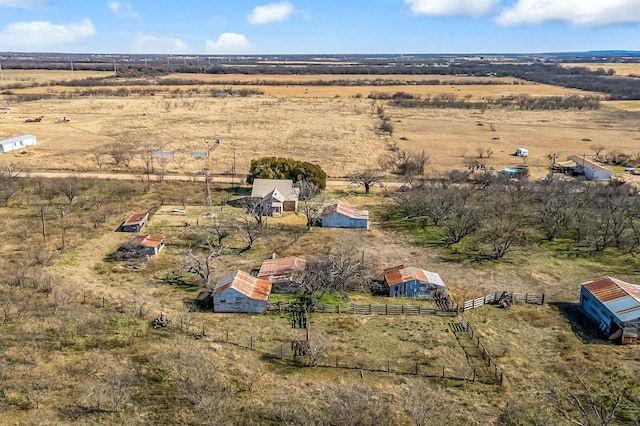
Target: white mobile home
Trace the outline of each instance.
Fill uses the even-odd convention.
[[[29,134],[24,135],[0,141],[0,153],[4,153],[16,150],[19,150],[28,146],[36,145],[36,136]]]
[[[528,150],[524,148],[517,148],[515,154],[515,156],[526,157],[528,157]]]

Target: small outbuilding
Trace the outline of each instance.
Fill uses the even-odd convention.
[[[515,154],[515,156],[524,157],[528,157],[528,149],[522,148],[517,148]]]
[[[148,222],[149,218],[149,212],[143,213],[136,213],[130,216],[126,221],[121,224],[120,229],[123,232],[132,232],[136,233],[141,231]]]
[[[156,255],[161,251],[165,244],[165,237],[161,235],[137,235],[129,240],[118,249],[118,256],[122,259],[138,259],[151,257]]]
[[[266,311],[267,304],[272,287],[272,283],[265,279],[258,278],[239,270],[236,270],[228,274],[219,280],[212,292],[214,312],[235,313],[262,313]]]
[[[598,329],[612,340],[619,341],[623,344],[636,344],[640,343],[638,332],[640,328],[640,285],[628,283],[611,277],[606,276],[581,284],[580,304],[586,314],[598,324]]]
[[[251,198],[258,199],[262,199],[264,214],[269,216],[278,217],[284,212],[289,211],[296,212],[299,194],[299,189],[294,187],[292,180],[280,179],[255,179],[252,188]]]
[[[0,153],[4,153],[22,149],[31,146],[36,145],[36,136],[29,134],[19,136],[4,140],[0,141]]]
[[[439,274],[414,267],[405,267],[403,264],[395,267],[386,269],[384,272],[385,282],[389,288],[389,297],[407,297],[432,298],[445,295],[446,287]]]
[[[279,294],[295,294],[300,288],[303,281],[306,268],[306,259],[301,257],[291,256],[292,257],[274,258],[263,261],[256,278],[269,280],[272,284],[272,293]]]
[[[612,171],[595,162],[586,158],[585,156],[573,155],[567,158],[567,160],[575,162],[575,173],[584,175],[588,180],[601,181],[611,181]]]
[[[343,203],[337,203],[332,205],[325,207],[321,216],[322,227],[344,228],[369,229],[369,214],[368,210],[360,210]]]

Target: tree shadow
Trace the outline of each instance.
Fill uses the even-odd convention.
[[[613,344],[599,333],[597,324],[593,319],[589,317],[578,303],[560,302],[553,302],[549,305],[555,306],[563,317],[568,320],[571,326],[573,333],[582,340],[583,343],[588,344]]]

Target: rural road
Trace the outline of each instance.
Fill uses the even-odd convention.
[[[75,176],[79,178],[104,179],[107,180],[128,180],[139,181],[147,178],[146,174],[122,173],[96,172],[49,171],[30,170],[27,175],[31,177],[52,178],[62,178]],[[165,174],[163,179],[169,181],[199,181],[204,182],[205,178],[202,174]],[[212,175],[209,180],[214,183],[223,183],[232,184],[234,180],[231,176],[216,175]],[[346,179],[337,180],[326,180],[327,186],[350,186],[350,181]],[[404,183],[397,181],[385,181],[380,183],[387,187],[400,187]],[[235,184],[240,184],[245,182],[245,175],[235,176]],[[156,174],[151,174],[150,179],[156,181],[161,177]]]

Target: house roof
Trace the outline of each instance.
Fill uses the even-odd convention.
[[[0,145],[11,144],[27,139],[35,139],[35,136],[31,134],[26,134],[20,136],[14,137],[0,141]]]
[[[606,276],[588,282],[582,283],[582,286],[598,300],[611,312],[617,317],[620,322],[626,322],[640,320],[640,285],[627,283],[611,277]]]
[[[323,209],[322,216],[331,215],[329,214],[337,213],[351,218],[358,219],[369,219],[369,214],[368,210],[363,210],[357,209],[348,205],[344,203],[336,203],[328,206]]]
[[[391,286],[415,280],[426,282],[442,287],[446,287],[439,274],[414,267],[405,267],[403,264],[395,267],[389,268],[384,270],[385,279],[388,285]]]
[[[306,258],[292,256],[291,257],[287,257],[264,260],[257,275],[258,278],[267,279],[273,283],[290,281],[296,283],[301,283],[306,267]]]
[[[229,288],[231,288],[251,299],[264,301],[268,300],[269,295],[271,292],[272,283],[267,280],[254,277],[240,270],[236,270],[222,277],[217,283],[212,293],[214,296]]]
[[[256,197],[263,198],[271,193],[275,190],[279,191],[285,199],[281,201],[298,201],[299,189],[294,187],[292,180],[278,179],[255,179],[253,183],[251,197]]]
[[[567,156],[567,160],[575,162],[576,166],[580,166],[584,168],[589,168],[595,170],[605,170],[610,172],[610,170],[603,166],[582,156],[576,155],[572,155],[568,157]]]
[[[145,213],[136,213],[130,216],[124,224],[125,226],[129,225],[133,225],[141,223],[147,218],[148,214],[148,212],[143,212]]]
[[[129,240],[127,243],[129,245],[141,247],[158,247],[162,245],[165,241],[165,237],[161,235],[137,235]]]
[[[282,202],[286,201],[286,197],[276,188],[275,189],[265,196],[264,199],[268,199],[269,197],[272,201]]]

